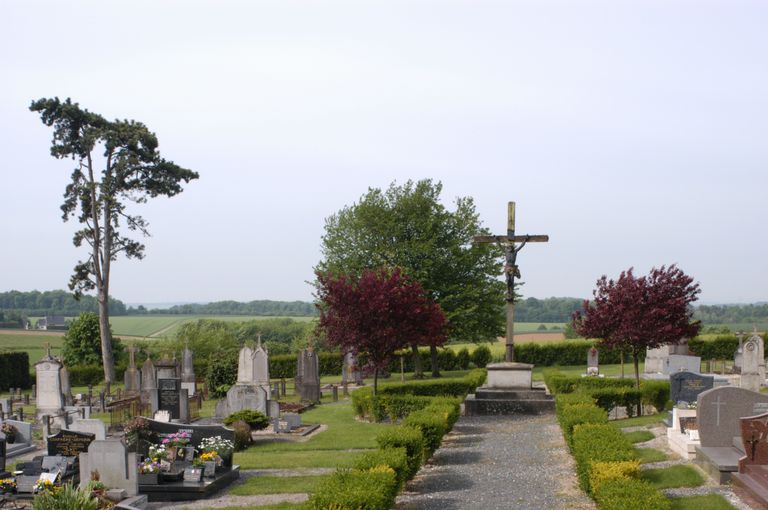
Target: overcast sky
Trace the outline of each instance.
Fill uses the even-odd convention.
[[[475,1],[213,1],[47,2],[7,0],[0,3],[0,219],[0,290],[65,289],[73,266],[82,254],[70,244],[76,224],[61,222],[59,206],[74,163],[49,157],[51,131],[28,108],[31,99],[58,95],[109,118],[139,119],[158,135],[162,156],[201,174],[179,197],[157,199],[137,210],[151,223],[145,261],[121,260],[113,266],[111,294],[126,302],[153,302],[311,298],[312,267],[318,262],[325,217],[356,201],[369,188],[428,177],[442,182],[447,206],[458,196],[473,196],[484,224],[498,234],[506,229],[506,201],[516,200],[518,233],[550,234],[550,243],[526,246],[519,257],[526,297],[589,296],[598,277],[634,266],[639,273],[674,262],[700,282],[704,302],[745,302],[768,300],[766,221],[768,211],[768,4],[764,1]]]

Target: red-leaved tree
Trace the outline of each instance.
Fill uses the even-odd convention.
[[[365,270],[358,280],[348,275],[333,276],[327,273],[318,273],[318,293],[320,314],[319,327],[324,333],[329,344],[340,347],[343,352],[366,353],[369,365],[374,369],[374,395],[377,391],[378,371],[385,367],[394,352],[413,343],[424,345],[442,345],[446,340],[445,331],[446,317],[438,304],[428,301],[420,284],[408,279],[398,267],[391,271],[383,268],[376,270]]]
[[[653,268],[648,276],[635,277],[632,268],[621,273],[617,280],[610,280],[604,275],[597,282],[593,303],[585,299],[582,311],[573,313],[572,325],[581,336],[600,339],[600,344],[613,348],[618,348],[632,355],[635,373],[636,387],[639,388],[639,355],[647,348],[654,348],[698,335],[701,323],[692,320],[693,311],[690,305],[696,300],[700,290],[698,283],[694,284],[692,277],[688,276],[674,264],[668,267]]]

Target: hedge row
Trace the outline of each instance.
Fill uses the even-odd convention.
[[[0,387],[4,390],[8,388],[22,388],[26,389],[31,388],[32,382],[32,378],[30,374],[30,366],[29,357],[27,352],[21,352],[16,351],[12,352],[6,352],[0,353]]]
[[[565,438],[577,464],[577,472],[581,488],[594,498],[600,510],[669,510],[670,502],[664,495],[645,482],[639,480],[639,463],[636,452],[629,439],[616,428],[608,424],[606,411],[594,404],[593,398],[584,391],[556,395],[556,414]],[[625,388],[613,388],[598,391],[621,391]]]
[[[561,366],[586,365],[588,349],[595,345],[595,341],[587,340],[569,340],[564,342],[534,344],[536,343],[521,343],[515,345],[515,355],[516,361],[534,364],[538,366]],[[617,364],[621,362],[621,353],[616,349],[601,348],[599,354],[600,364]],[[642,362],[645,358],[645,351],[639,356]],[[630,361],[630,356],[626,353],[625,362]]]
[[[640,389],[636,391],[634,379],[621,379],[590,377],[567,376],[555,370],[544,370],[544,381],[552,394],[564,394],[581,392],[589,395],[598,406],[608,411],[618,406],[627,406],[627,412],[631,415],[639,403],[645,405],[653,405],[659,412],[665,408],[670,396],[670,387],[668,381],[658,380],[641,380]]]
[[[418,402],[427,404],[420,410],[413,411],[404,418],[402,425],[394,425],[385,429],[375,438],[380,449],[365,454],[358,459],[353,469],[339,469],[328,479],[320,483],[308,501],[308,508],[314,510],[340,510],[347,509],[388,510],[393,507],[397,493],[418,471],[421,465],[439,446],[443,436],[452,428],[459,416],[459,399],[440,397],[415,397]],[[353,399],[357,393],[366,393],[367,387],[353,392]]]
[[[700,357],[704,360],[715,360],[733,359],[734,354],[738,347],[738,338],[734,335],[723,335],[715,337],[713,340],[704,340],[700,338],[696,338],[689,340],[689,349],[695,355]]]

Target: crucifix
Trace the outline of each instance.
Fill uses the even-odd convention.
[[[717,401],[712,403],[716,408],[716,426],[720,426],[720,407],[727,404],[725,402],[721,402],[720,395],[718,395]]]
[[[472,241],[476,244],[493,244],[505,249],[505,260],[504,272],[507,286],[506,299],[506,344],[505,361],[514,362],[514,305],[515,301],[514,286],[515,278],[520,278],[520,272],[516,261],[518,252],[529,242],[548,242],[549,235],[515,235],[515,202],[508,202],[508,213],[507,234],[499,236],[474,236]],[[517,247],[515,243],[520,243]]]

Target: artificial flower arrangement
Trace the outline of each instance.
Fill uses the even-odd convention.
[[[159,461],[155,461],[151,459],[147,459],[144,461],[138,464],[138,472],[141,474],[154,474],[160,472],[161,466]]]
[[[205,452],[200,455],[199,458],[200,458],[202,462],[206,462],[215,461],[217,462],[221,460],[217,452],[215,451],[208,451],[210,452]]]
[[[161,442],[163,446],[170,447],[183,447],[189,444],[191,437],[191,433],[184,431],[180,431],[175,433],[170,434],[163,438]]]
[[[165,446],[161,445],[150,445],[148,453],[148,457],[152,460],[158,462],[167,458],[167,451]]]
[[[7,422],[4,422],[1,427],[0,430],[6,435],[14,435],[18,432],[15,426]]]
[[[199,448],[203,453],[210,453],[212,452],[218,456],[224,455],[225,456],[231,454],[234,449],[234,444],[231,440],[224,439],[220,436],[203,438],[200,443]]]
[[[205,465],[205,460],[203,460],[202,456],[198,457],[194,457],[192,461],[192,465],[193,467],[202,469]]]
[[[149,425],[149,421],[143,417],[136,417],[125,424],[124,429],[126,440],[129,445],[135,444],[140,439],[148,439],[152,434]]]
[[[46,479],[38,479],[35,484],[33,492],[36,493],[51,492],[55,493],[57,489],[56,485],[50,480]]]
[[[4,479],[0,479],[0,491],[7,492],[14,492],[17,486],[16,481],[12,478],[6,478]]]

